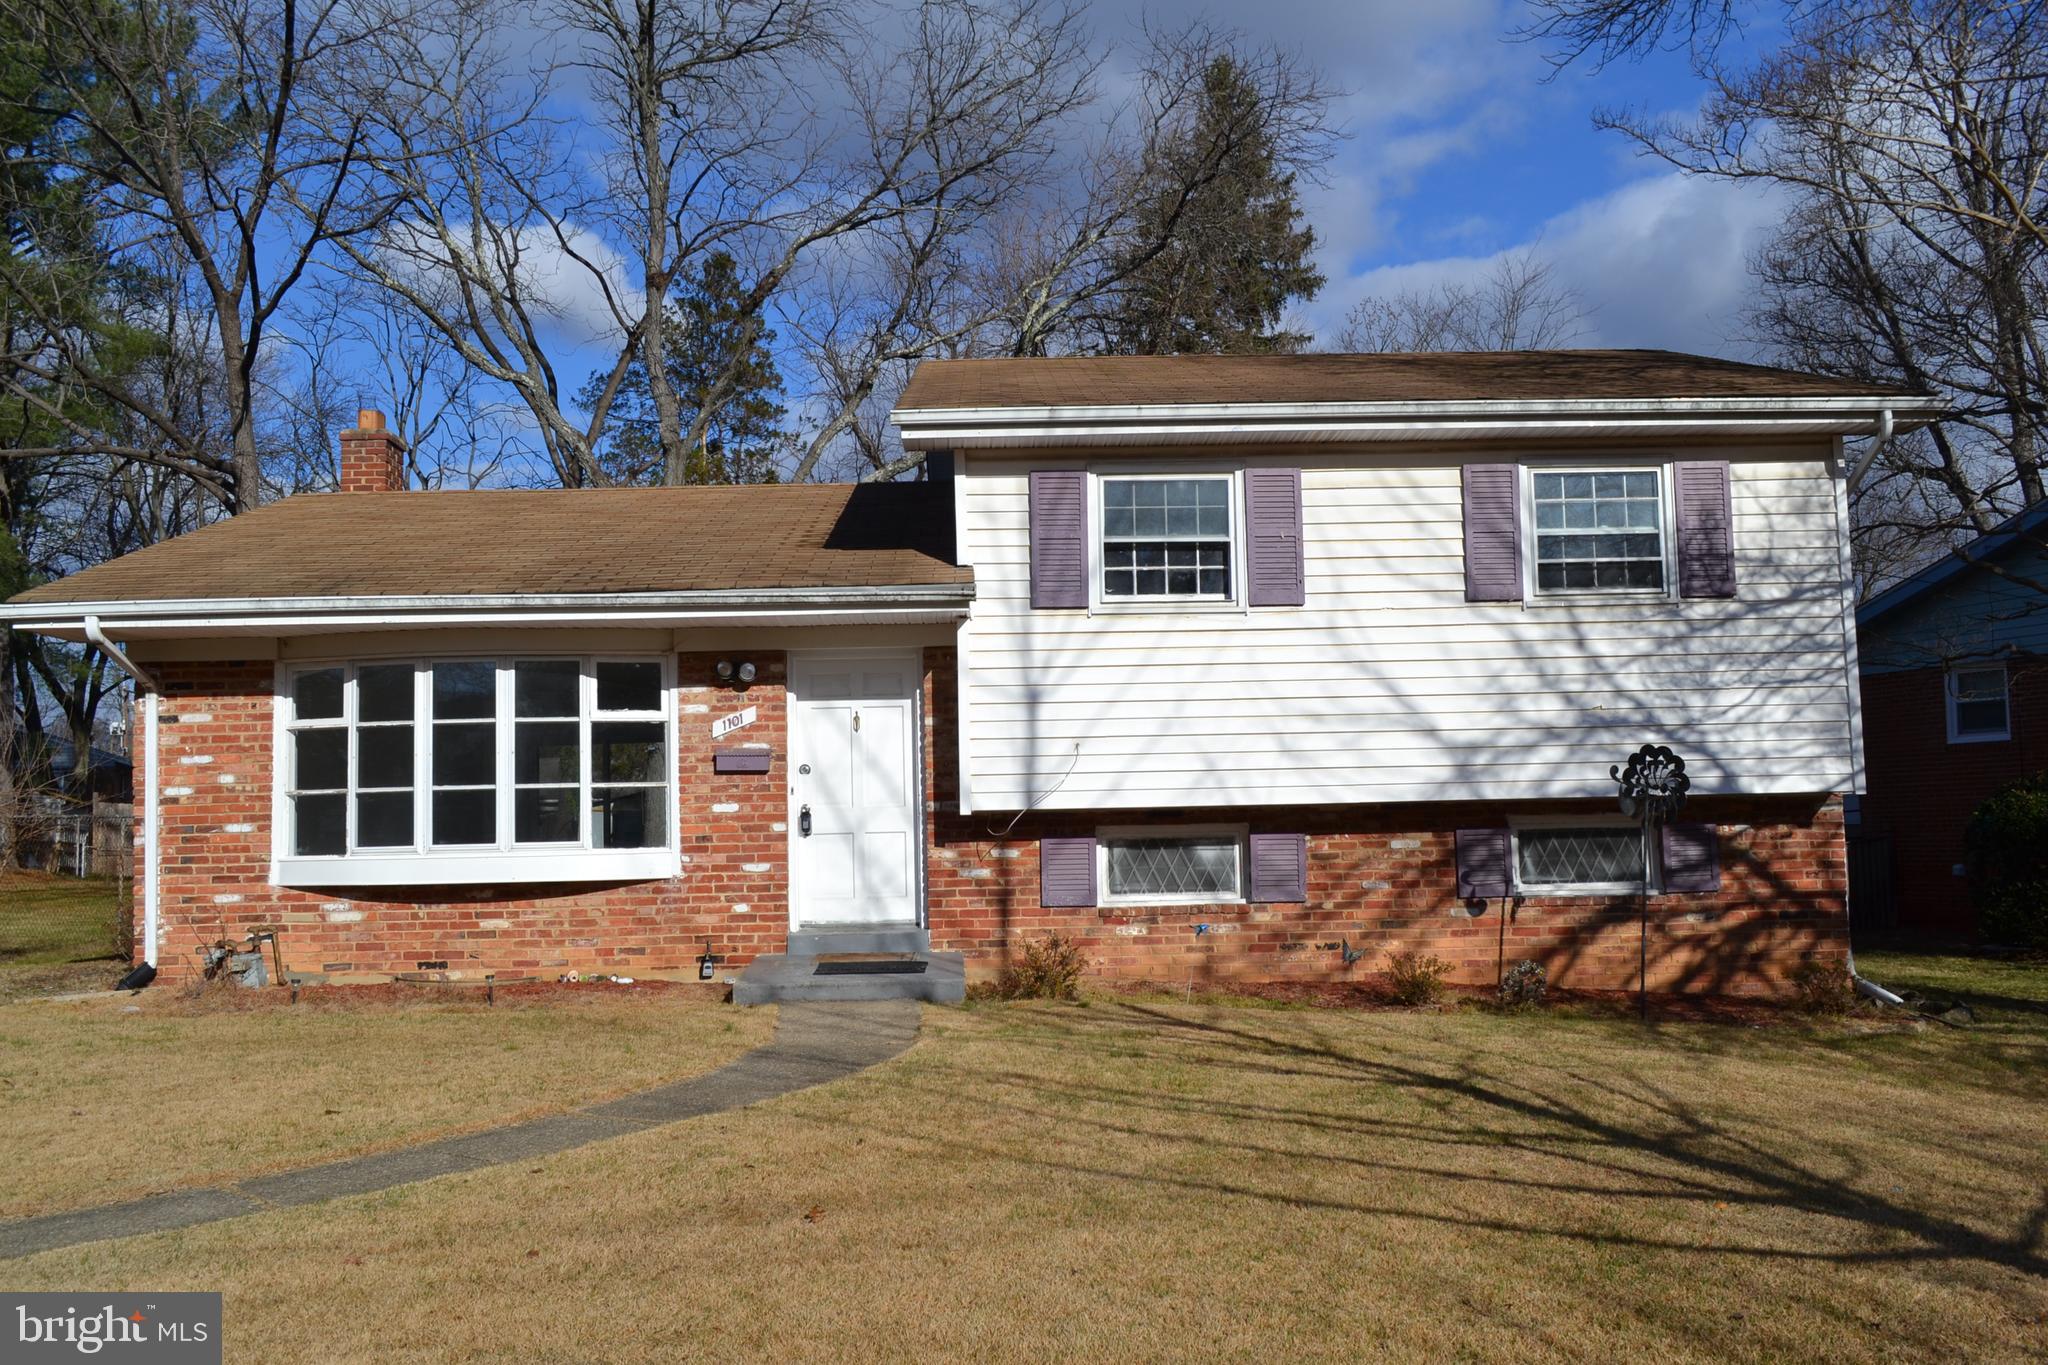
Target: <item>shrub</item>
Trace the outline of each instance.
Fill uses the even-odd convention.
[[[1513,1008],[1542,1006],[1547,993],[1547,972],[1541,963],[1531,960],[1520,961],[1505,973],[1500,986],[1500,1000],[1503,1005]]]
[[[1444,994],[1445,979],[1452,970],[1452,964],[1438,957],[1408,950],[1389,954],[1386,970],[1394,997],[1400,1003],[1406,1005],[1424,1005],[1434,1003]]]
[[[1854,979],[1845,961],[1806,961],[1794,973],[1792,979],[1798,994],[1798,1006],[1803,1012],[1814,1015],[1835,1016],[1847,1013],[1857,1001]]]
[[[1965,842],[1971,872],[1970,889],[1979,917],[1980,931],[1986,939],[2038,950],[2048,949],[2048,774],[2038,774],[2009,783],[1980,805],[1967,828]]]
[[[1058,933],[1051,933],[1044,940],[1024,943],[1019,959],[1006,965],[997,983],[996,992],[1003,999],[1026,999],[1075,1000],[1079,998],[1078,982],[1085,968],[1085,958],[1079,945]]]

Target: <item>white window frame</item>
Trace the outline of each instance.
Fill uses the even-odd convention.
[[[1240,612],[1246,611],[1246,514],[1242,470],[1235,466],[1184,466],[1168,470],[1150,464],[1142,468],[1106,466],[1087,469],[1089,602],[1091,614],[1118,614]],[[1166,481],[1210,478],[1226,482],[1229,492],[1230,538],[1229,595],[1109,597],[1104,593],[1104,481]]]
[[[1595,883],[1523,883],[1520,857],[1522,836],[1526,833],[1587,829],[1627,831],[1641,838],[1641,825],[1617,814],[1510,816],[1509,872],[1515,896],[1532,897],[1614,896],[1662,893],[1661,849],[1654,842],[1646,851],[1645,880]]]
[[[2010,741],[2012,728],[2012,701],[2009,670],[2004,662],[1990,661],[1953,664],[1945,670],[1943,676],[1947,738],[1949,744],[1963,744]],[[1960,729],[1957,712],[1959,675],[1966,673],[1986,673],[1995,672],[1999,675],[2005,710],[2005,723],[1998,732],[1965,732]]]
[[[568,653],[558,650],[507,649],[481,653],[292,660],[277,666],[274,685],[271,882],[276,885],[305,887],[410,886],[661,879],[680,875],[680,855],[676,663],[673,655],[629,652]],[[662,782],[643,784],[662,789],[667,836],[660,846],[631,849],[593,847],[590,810],[580,804],[578,843],[514,844],[515,811],[513,681],[515,663],[542,660],[575,661],[579,666],[579,804],[594,787],[592,780],[591,725],[609,720],[662,724],[667,771]],[[496,841],[491,845],[441,846],[431,845],[432,763],[431,667],[443,663],[491,663],[496,669],[494,732]],[[414,840],[411,847],[356,849],[356,678],[359,667],[401,665],[414,669]],[[349,787],[345,801],[346,851],[340,854],[296,855],[292,793],[295,763],[293,682],[301,674],[335,668],[344,672],[343,718],[334,724],[347,727]],[[660,667],[660,711],[596,712],[596,667],[608,663],[654,663]]]
[[[1670,461],[1661,459],[1636,458],[1606,463],[1558,458],[1525,460],[1519,464],[1518,509],[1523,571],[1523,597],[1525,604],[1539,605],[1613,601],[1655,602],[1677,600],[1676,526]],[[1658,479],[1660,549],[1663,562],[1663,588],[1623,588],[1543,589],[1538,586],[1535,480],[1535,474],[1604,474],[1653,473]]]
[[[1248,825],[1211,824],[1203,825],[1131,825],[1099,827],[1096,832],[1096,873],[1099,905],[1107,907],[1247,904],[1249,892]],[[1109,876],[1109,848],[1112,843],[1140,839],[1229,840],[1235,844],[1237,863],[1237,891],[1235,895],[1184,894],[1180,895],[1141,894],[1117,895],[1111,892]]]

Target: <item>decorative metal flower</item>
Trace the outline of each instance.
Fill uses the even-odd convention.
[[[1646,744],[1628,759],[1626,766],[1614,765],[1609,771],[1619,787],[1620,808],[1624,814],[1639,818],[1646,815],[1655,820],[1667,819],[1682,810],[1690,784],[1683,759],[1667,746]]]

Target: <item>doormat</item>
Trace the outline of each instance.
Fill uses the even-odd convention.
[[[921,974],[925,972],[928,964],[922,960],[884,959],[865,961],[827,961],[816,964],[813,975],[856,975]]]

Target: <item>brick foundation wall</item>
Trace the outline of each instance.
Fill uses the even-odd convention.
[[[1893,898],[1900,930],[1944,937],[1975,937],[1977,929],[1967,878],[1955,874],[1965,859],[1964,832],[1977,806],[2000,787],[2019,777],[2048,769],[2048,670],[2037,660],[2016,660],[2009,666],[2010,740],[1951,745],[1948,741],[1944,669],[1928,668],[1865,675],[1861,678],[1868,792],[1861,803],[1862,819],[1854,833],[1889,841]]]
[[[162,766],[160,972],[170,982],[194,975],[200,962],[195,949],[224,937],[234,942],[256,925],[279,924],[286,966],[341,981],[380,979],[444,959],[451,975],[467,978],[607,971],[636,976],[694,975],[708,937],[727,969],[786,945],[787,901],[785,662],[780,654],[753,652],[761,678],[741,696],[714,682],[712,653],[679,656],[679,813],[683,870],[679,879],[611,885],[295,890],[269,886],[273,712],[271,663],[160,665]],[[768,774],[715,774],[712,749],[757,743],[773,746]],[[758,708],[759,721],[714,745],[709,736],[711,719],[744,704]]]
[[[975,975],[991,975],[1020,944],[1056,931],[1078,940],[1097,973],[1115,977],[1176,982],[1356,980],[1382,968],[1388,952],[1414,948],[1452,961],[1458,982],[1491,985],[1501,964],[1530,958],[1544,963],[1555,985],[1578,989],[1631,989],[1638,976],[1639,913],[1636,898],[1531,898],[1508,910],[1504,936],[1499,900],[1474,908],[1455,898],[1454,830],[1501,823],[1499,806],[1442,804],[1257,811],[1223,809],[1027,815],[1006,833],[1010,815],[958,816],[953,717],[956,703],[953,650],[928,650],[926,703],[932,800],[928,891],[934,947],[966,952]],[[1720,830],[1722,886],[1716,894],[1660,896],[1651,911],[1649,980],[1653,990],[1782,995],[1791,972],[1807,959],[1840,960],[1847,951],[1845,846],[1839,799],[1696,800],[1686,818],[1715,821]],[[1039,838],[1091,834],[1102,823],[1248,823],[1252,832],[1305,832],[1308,837],[1308,901],[1300,906],[1227,904],[1156,909],[1049,909],[1039,906]],[[1610,803],[1546,803],[1530,811],[1608,813]],[[1365,955],[1348,968],[1334,944],[1346,939]]]

